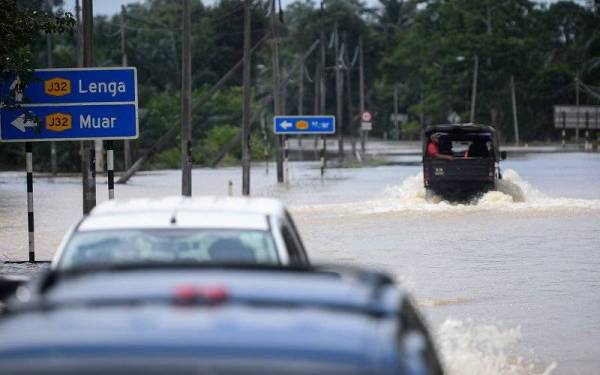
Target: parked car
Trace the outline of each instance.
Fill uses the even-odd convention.
[[[251,265],[168,264],[154,263],[150,266],[131,265],[83,270],[53,270],[19,290],[0,318],[0,374],[117,374],[121,373],[174,374],[440,374],[442,370],[429,335],[407,294],[396,286],[390,278],[383,274],[358,270],[315,267],[286,267]]]
[[[188,263],[193,262],[244,263],[293,265],[309,264],[309,260],[297,229],[289,213],[279,201],[273,199],[226,197],[171,197],[160,199],[140,199],[104,202],[93,209],[90,215],[83,217],[65,236],[51,264],[52,269],[65,269],[109,264],[118,265],[135,263],[168,262]]]
[[[496,189],[497,181],[502,178],[498,162],[506,158],[506,153],[500,151],[497,132],[494,127],[477,124],[447,124],[430,126],[425,130],[423,140],[423,167],[424,185],[429,196],[436,194],[451,200],[467,200],[479,194]],[[436,143],[434,149],[438,149],[440,156],[432,156],[428,151],[432,143]]]

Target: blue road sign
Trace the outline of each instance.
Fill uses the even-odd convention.
[[[275,134],[281,134],[285,135],[296,134],[335,134],[335,116],[274,116],[274,130]]]
[[[131,67],[123,68],[83,68],[61,69],[40,69],[35,71],[32,82],[23,90],[22,102],[34,104],[41,103],[47,104],[86,103],[121,102],[133,102],[137,100],[137,81],[135,68]],[[0,95],[7,97],[18,82],[15,76],[2,84]]]
[[[14,90],[20,84],[14,78],[2,83],[0,90],[2,98],[11,98],[5,103],[20,102],[20,108],[6,106],[0,107],[0,141],[9,142],[71,140],[98,139],[130,139],[138,137],[137,90],[137,76],[135,68],[78,68],[74,69],[44,69],[36,71],[32,82],[19,93]]]
[[[38,106],[15,109],[4,108],[0,109],[0,116],[2,123],[0,134],[2,140],[15,142],[32,141],[44,141],[95,139],[127,139],[136,138],[138,133],[137,124],[137,113],[135,104],[117,105]]]

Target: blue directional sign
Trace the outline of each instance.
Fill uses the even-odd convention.
[[[10,142],[71,140],[100,139],[129,139],[138,137],[137,73],[135,68],[77,68],[75,69],[44,69],[36,71],[32,82],[20,92],[15,89],[19,87],[18,79],[14,78],[0,85],[0,94],[4,98],[11,98],[7,103],[16,103],[20,106],[0,106],[0,141]]]
[[[274,116],[274,130],[275,134],[281,134],[285,135],[296,134],[335,134],[335,116]]]

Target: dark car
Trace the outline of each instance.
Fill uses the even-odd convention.
[[[497,131],[490,126],[475,124],[448,124],[431,126],[425,129],[423,140],[423,169],[424,183],[428,196],[435,194],[451,200],[466,200],[496,188],[497,181],[502,178],[498,162],[506,158],[506,152],[500,152]],[[437,147],[442,157],[433,157],[428,154],[428,148],[433,139],[437,137]]]
[[[113,374],[120,373],[167,374],[439,374],[443,372],[426,329],[406,294],[383,274],[352,270],[334,270],[327,268],[273,268],[262,266],[183,266],[163,265],[140,267],[135,266],[81,271],[51,271],[39,279],[21,287],[0,318],[0,374]]]

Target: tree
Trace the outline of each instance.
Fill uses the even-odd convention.
[[[33,54],[30,47],[40,32],[51,33],[72,33],[75,25],[75,20],[71,13],[60,13],[56,15],[33,8],[18,7],[16,0],[0,0],[0,72],[1,76],[0,85],[13,84],[7,81],[15,75],[19,77],[21,85],[25,84],[30,80],[34,66],[33,59]],[[8,102],[10,98],[2,98],[2,102]]]

